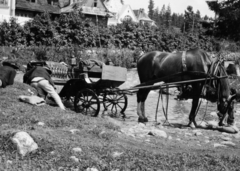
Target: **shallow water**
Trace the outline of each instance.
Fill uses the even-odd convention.
[[[191,106],[191,100],[181,101],[175,100],[176,96],[169,96],[168,113],[168,119],[170,123],[176,123],[187,124],[188,122],[188,117],[190,112]],[[155,120],[156,110],[157,106],[158,94],[157,92],[151,91],[145,103],[145,109],[147,118],[148,116],[149,122],[154,122]],[[137,113],[137,106],[136,95],[131,95],[133,96],[128,96],[128,106],[125,112],[128,121],[132,121],[136,122],[138,118]],[[209,116],[211,112],[215,112],[217,111],[217,107],[216,103],[212,103],[208,102],[208,104],[204,99],[202,102],[198,113],[196,119],[198,121],[203,119],[203,117],[205,118],[209,117]],[[165,118],[162,107],[162,102],[160,98],[160,101],[157,114],[157,121],[161,122],[165,121]],[[164,96],[163,101],[164,107],[165,109],[166,103],[166,97]]]

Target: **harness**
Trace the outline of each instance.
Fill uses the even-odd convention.
[[[212,80],[209,80],[209,82],[207,85],[208,79],[209,78],[216,77],[218,71],[219,73],[219,69],[223,69],[224,75],[227,75],[226,71],[222,68],[221,64],[223,61],[223,59],[219,58],[216,62],[212,62],[210,67],[208,70],[207,74],[205,73],[203,74],[206,74],[206,79],[204,82],[204,83],[201,94],[202,95],[204,91],[204,89],[208,86],[212,87],[210,86]],[[166,122],[170,125],[171,125],[168,120],[168,108],[169,98],[169,94],[166,95],[166,106],[164,109],[163,100],[163,92],[161,87],[159,91],[159,96],[158,98],[156,111],[155,118],[156,124],[157,122],[157,113],[159,104],[160,96],[161,98],[162,104],[162,108],[165,118],[166,119],[164,123],[166,123]],[[182,65],[183,69],[181,73],[178,73],[171,76],[175,76],[179,74],[183,74],[185,72],[189,72],[187,71],[186,58],[186,52],[185,50],[182,54]],[[217,90],[217,104],[219,104],[220,89],[220,85],[218,82],[220,80],[217,80],[217,82],[213,82],[213,85],[214,83]],[[202,102],[202,100],[201,100],[198,105],[195,113],[195,117],[196,117]],[[208,100],[205,111],[205,114],[203,118],[204,119],[205,117],[208,105]],[[169,92],[169,87],[166,87],[167,93]]]

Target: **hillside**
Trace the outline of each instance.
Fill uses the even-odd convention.
[[[137,170],[240,170],[240,159],[238,155],[240,147],[239,142],[239,134],[230,137],[236,145],[219,148],[215,148],[211,145],[207,145],[204,141],[204,137],[208,136],[211,141],[220,140],[222,136],[230,136],[214,131],[203,131],[203,136],[195,136],[193,130],[177,128],[161,127],[167,134],[166,138],[149,135],[143,137],[129,136],[122,131],[121,122],[106,116],[94,118],[75,113],[69,109],[66,111],[61,111],[58,107],[46,105],[39,107],[29,105],[18,100],[18,95],[29,95],[28,89],[34,90],[28,85],[17,82],[15,84],[4,89],[0,89],[0,155],[0,170],[90,170],[94,168],[98,170],[114,171]],[[24,131],[28,132],[39,146],[37,151],[22,158],[17,154],[17,150],[10,141],[12,134],[18,131]],[[145,126],[136,123],[135,128],[138,129]],[[81,150],[77,152],[72,148],[80,148]],[[181,141],[175,138],[180,135]],[[39,124],[41,122],[45,124]]]

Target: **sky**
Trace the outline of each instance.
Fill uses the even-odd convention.
[[[154,2],[154,8],[159,8],[160,11],[162,7],[165,3],[166,8],[169,4],[170,5],[172,13],[184,14],[184,12],[187,8],[189,5],[193,7],[193,11],[195,12],[198,10],[200,11],[201,17],[204,17],[206,15],[210,17],[214,17],[214,12],[209,9],[207,4],[205,0],[153,0]],[[144,8],[146,12],[147,11],[148,11],[149,0],[124,0],[124,4],[129,4],[133,10],[136,9]]]

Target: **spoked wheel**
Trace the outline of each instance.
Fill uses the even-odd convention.
[[[74,102],[74,106],[75,110],[77,113],[81,113],[85,115],[88,115],[96,117],[98,115],[100,108],[100,104],[99,100],[97,96],[92,90],[88,89],[82,89],[84,90],[80,90],[75,97]]]
[[[106,110],[110,110],[112,114],[116,115],[117,114],[119,113],[124,114],[125,109],[126,110],[128,102],[127,96],[124,94],[120,94],[113,92],[115,93],[105,94],[103,100],[104,109]]]

